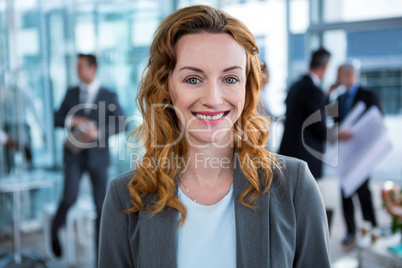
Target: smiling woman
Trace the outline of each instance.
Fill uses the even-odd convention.
[[[135,171],[124,174],[111,182],[103,209],[99,261],[101,267],[329,267],[328,246],[328,230],[323,203],[316,184],[305,164],[299,160],[272,155],[264,148],[269,134],[269,122],[256,111],[262,78],[259,63],[256,57],[258,50],[253,36],[244,24],[224,12],[205,6],[194,6],[178,10],[163,20],[156,33],[151,47],[149,63],[141,84],[137,102],[145,122],[133,133],[143,140],[146,151]]]
[[[239,118],[243,109],[245,97],[246,77],[246,54],[244,48],[234,40],[230,33],[214,34],[204,32],[197,34],[186,35],[180,38],[175,47],[177,62],[173,71],[169,76],[169,92],[174,107],[182,113],[183,117],[179,117],[179,127],[181,131],[186,133],[187,142],[197,146],[207,144],[211,146],[224,143],[233,142],[231,135],[233,125]]]

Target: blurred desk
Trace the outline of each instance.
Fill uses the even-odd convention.
[[[392,253],[389,249],[389,247],[397,245],[401,243],[401,235],[402,234],[398,233],[388,237],[382,237],[377,240],[374,244],[371,243],[371,239],[370,234],[363,238],[359,237],[357,241],[359,264],[358,268],[382,268],[380,267],[389,268],[402,268],[402,258],[398,257]]]
[[[42,262],[45,267],[44,261],[39,260],[37,257],[34,258],[27,255],[22,256],[21,249],[21,235],[20,231],[21,219],[20,215],[21,211],[21,206],[20,193],[23,191],[51,187],[54,185],[58,173],[43,171],[26,171],[9,175],[0,179],[0,192],[7,193],[13,193],[13,199],[12,203],[13,207],[13,232],[14,252],[5,255],[0,261],[0,267],[12,266],[13,264],[20,265],[23,261],[28,260],[36,262]]]

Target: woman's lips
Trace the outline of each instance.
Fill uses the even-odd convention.
[[[216,125],[220,123],[227,115],[230,111],[220,111],[212,112],[204,111],[202,112],[193,112],[192,114],[201,122],[205,124]]]

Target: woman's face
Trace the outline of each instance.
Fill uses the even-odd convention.
[[[233,141],[232,132],[234,123],[238,120],[244,107],[246,80],[246,53],[244,48],[235,41],[230,34],[222,34],[201,33],[182,36],[175,46],[177,61],[175,68],[169,77],[169,92],[179,120],[180,127],[190,145],[204,146],[208,144],[224,145],[229,144]]]

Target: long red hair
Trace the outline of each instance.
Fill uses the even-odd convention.
[[[174,111],[168,89],[168,76],[174,70],[176,59],[174,48],[179,38],[185,35],[203,32],[214,33],[228,33],[241,45],[245,48],[247,55],[247,64],[246,73],[247,77],[245,103],[244,108],[240,117],[233,127],[234,145],[234,150],[239,160],[242,171],[250,182],[249,186],[241,195],[241,204],[254,209],[253,202],[261,193],[268,192],[273,178],[273,168],[278,165],[276,158],[265,149],[269,133],[269,121],[258,114],[256,108],[259,102],[259,92],[261,85],[261,75],[260,64],[256,56],[258,49],[254,37],[243,23],[222,11],[207,6],[200,5],[184,8],[176,11],[162,21],[155,34],[150,50],[150,57],[140,85],[137,102],[144,121],[132,134],[137,139],[142,139],[146,151],[141,162],[137,165],[134,178],[130,181],[129,186],[133,207],[126,211],[133,212],[148,210],[155,214],[159,212],[167,206],[176,209],[181,213],[180,224],[184,222],[186,215],[186,209],[176,196],[176,176],[183,166],[183,160],[186,156],[186,143],[184,139],[180,139],[181,132],[178,125],[178,119]],[[152,202],[145,202],[143,198],[149,194],[153,195]],[[263,181],[259,182],[258,171],[262,172]]]

